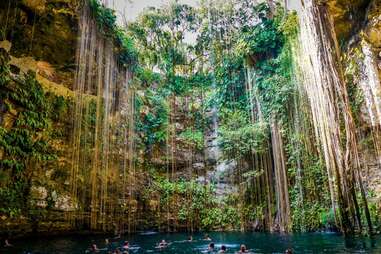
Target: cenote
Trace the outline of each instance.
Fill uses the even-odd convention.
[[[116,239],[107,235],[80,235],[74,236],[39,238],[32,239],[16,240],[11,243],[15,246],[7,249],[0,249],[4,253],[38,253],[42,254],[55,253],[86,253],[93,241],[101,251],[96,253],[109,253],[105,249],[105,238],[109,239],[111,243],[111,249],[122,246],[124,241],[128,240],[130,244],[130,248],[129,253],[168,253],[172,254],[209,253],[207,249],[210,242],[202,240],[203,234],[194,234],[192,243],[187,241],[189,235],[181,233],[164,234],[160,233],[148,232],[150,233],[137,234]],[[294,253],[381,253],[381,237],[377,236],[372,238],[364,237],[354,237],[346,238],[335,233],[316,233],[294,234],[287,235],[264,233],[238,233],[234,232],[226,233],[216,232],[209,234],[215,244],[216,253],[220,249],[221,245],[225,245],[229,253],[234,253],[239,250],[240,244],[245,244],[251,253],[283,253],[286,249],[291,248]],[[154,247],[163,239],[170,243],[165,249],[160,250]]]
[[[112,242],[117,247],[127,240],[131,243],[130,253],[204,253],[210,242],[200,240],[202,234],[195,234],[193,242],[186,242],[189,232],[209,232],[218,251],[223,244],[233,254],[243,243],[253,253],[283,253],[290,248],[296,253],[381,253],[381,0],[0,0],[0,253],[85,253],[93,241],[104,254],[105,239],[114,239],[109,234],[125,236]],[[162,238],[171,243],[164,249],[154,248]]]

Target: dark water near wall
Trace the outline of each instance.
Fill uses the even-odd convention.
[[[292,248],[295,253],[381,253],[381,236],[376,236],[372,238],[360,237],[345,238],[341,235],[330,233],[321,233],[301,234],[285,235],[261,233],[209,233],[218,251],[222,243],[228,247],[228,253],[235,253],[239,248],[239,244],[245,244],[252,253],[283,253],[288,248]],[[123,237],[118,240],[112,240],[114,247],[121,246],[124,240],[128,240],[134,249],[129,252],[138,254],[143,253],[181,254],[198,253],[205,253],[209,242],[200,240],[202,234],[195,234],[193,237],[195,241],[190,243],[185,241],[189,235],[179,233],[173,234],[165,234],[147,233]],[[79,235],[74,236],[28,239],[12,241],[13,247],[7,249],[0,247],[0,253],[85,253],[93,239],[99,248],[105,248],[105,238],[113,239],[106,235],[88,236]],[[171,243],[166,249],[162,250],[156,249],[155,246],[162,238]],[[105,249],[97,253],[108,253]]]

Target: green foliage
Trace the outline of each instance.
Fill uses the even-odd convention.
[[[310,232],[315,231],[319,229],[321,230],[328,229],[332,228],[335,224],[333,211],[325,207],[321,203],[317,202],[306,202],[306,203],[294,210],[293,209],[292,217],[293,225],[292,227],[294,231],[299,231]]]
[[[226,206],[222,205],[221,207],[217,207],[213,208],[207,210],[201,221],[202,228],[205,230],[222,229],[237,229],[240,224],[240,221],[238,212],[236,208],[230,206]]]
[[[368,202],[369,210],[371,218],[372,223],[374,230],[379,232],[381,229],[381,212],[379,208],[379,204],[377,204],[377,199],[375,193],[372,191],[368,191]]]
[[[228,54],[224,55],[220,64],[216,67],[215,72],[215,77],[217,89],[216,96],[212,99],[211,103],[217,104],[220,108],[235,109],[239,109],[244,110],[247,106],[247,98],[245,90],[245,76],[244,59],[240,57],[236,57],[232,55]]]
[[[58,99],[52,108],[51,100],[44,92],[41,86],[36,80],[32,73],[22,76],[14,76],[10,73],[5,62],[1,70],[0,95],[1,101],[5,103],[6,109],[6,113],[12,117],[6,124],[0,127],[0,149],[1,153],[0,160],[1,175],[0,196],[2,212],[14,216],[23,209],[28,206],[27,199],[31,185],[32,170],[44,165],[48,162],[56,158],[54,150],[49,143],[48,129],[51,128],[52,118],[57,117],[57,112],[53,113],[53,109],[61,110],[63,102]]]
[[[283,44],[283,38],[281,32],[277,29],[276,25],[273,20],[269,19],[263,19],[261,23],[253,27],[249,30],[241,33],[236,46],[238,54],[242,55],[243,54],[252,57],[256,59],[266,58],[270,56],[273,57],[277,55],[281,49]]]
[[[138,80],[140,84],[143,88],[148,88],[152,85],[154,84],[158,84],[161,82],[161,78],[160,74],[156,73],[151,70],[147,68],[137,68],[136,75],[136,77],[134,78],[138,79]]]
[[[238,213],[235,207],[225,202],[220,203],[216,200],[213,188],[209,185],[204,185],[193,180],[185,180],[181,179],[176,181],[170,181],[166,178],[156,177],[153,185],[149,191],[160,194],[160,205],[161,209],[170,209],[171,211],[177,213],[175,215],[180,222],[192,222],[195,227],[201,230],[208,230],[230,228],[236,228],[239,223],[239,218]]]
[[[262,122],[250,123],[247,114],[240,111],[226,111],[222,116],[223,121],[219,129],[220,136],[219,140],[219,144],[225,157],[228,159],[237,159],[242,158],[248,155],[253,151],[260,153],[262,153],[267,150],[268,133],[268,129],[267,124]]]
[[[331,228],[334,224],[334,218],[330,210],[331,203],[327,183],[328,180],[324,163],[320,157],[313,153],[306,147],[306,143],[310,137],[303,136],[299,133],[289,133],[292,130],[288,130],[288,141],[286,147],[286,151],[288,158],[287,164],[288,168],[288,177],[291,181],[290,190],[290,198],[292,214],[292,227],[294,231],[313,231],[320,229]],[[302,178],[298,179],[298,169],[301,177]]]
[[[166,8],[161,9],[151,8],[147,9],[136,21],[128,25],[128,33],[134,39],[136,44],[139,48],[139,53],[140,61],[145,68],[160,70],[161,78],[160,88],[163,90],[163,94],[169,95],[171,94],[182,95],[187,92],[203,83],[199,78],[207,77],[200,72],[196,73],[191,71],[196,63],[189,59],[189,47],[184,40],[185,32],[195,31],[195,13],[192,7],[173,2]]]
[[[116,29],[116,24],[117,18],[113,10],[109,8],[104,7],[98,0],[89,0],[89,6],[100,30],[104,35],[113,37]]]
[[[113,10],[104,6],[98,2],[100,0],[89,0],[89,6],[92,14],[96,21],[98,27],[101,33],[103,33],[104,37],[108,39],[112,38],[114,45],[114,50],[118,58],[118,62],[123,66],[130,69],[130,70],[135,71],[137,67],[138,53],[135,48],[133,40],[126,34],[124,30],[119,27],[116,22],[117,18]]]
[[[151,90],[147,90],[144,96],[137,96],[137,112],[139,112],[139,116],[136,121],[136,129],[139,134],[141,140],[144,145],[147,154],[149,154],[155,144],[163,144],[166,140],[167,136],[168,120],[169,122],[168,114],[169,110],[168,105],[164,98]]]
[[[187,145],[200,151],[204,148],[204,133],[199,130],[194,130],[190,128],[187,128],[186,130],[181,133],[180,134],[179,136]]]
[[[332,209],[329,209],[325,208],[320,210],[320,223],[326,227],[324,228],[331,228],[335,227],[335,217],[334,213]],[[311,227],[311,230],[316,230],[317,227]]]
[[[271,58],[258,63],[257,77],[256,81],[257,87],[257,92],[259,95],[263,113],[266,118],[276,117],[287,121],[290,101],[293,99],[295,88],[292,77],[292,62],[290,45],[286,44],[282,49],[282,50],[276,58]]]
[[[299,30],[299,22],[296,10],[292,12],[287,14],[285,19],[284,19],[280,25],[280,28],[279,28],[282,33],[286,38],[289,41],[297,38],[297,37]]]

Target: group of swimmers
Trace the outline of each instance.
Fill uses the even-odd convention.
[[[240,247],[240,250],[237,252],[235,253],[239,254],[244,253],[248,253],[248,250],[247,250],[245,245],[242,244]],[[213,242],[209,244],[208,248],[208,252],[211,253],[215,253],[215,247]],[[218,250],[218,254],[228,253],[227,252],[227,247],[225,245],[221,245],[221,247],[219,251]]]
[[[106,248],[102,249],[99,249],[95,243],[93,242],[90,248],[91,253],[92,252],[98,252],[104,250],[109,251],[108,254],[126,254],[130,253],[128,252],[131,248],[128,241],[124,241],[122,247],[115,248],[112,252],[112,246],[109,240],[105,238]],[[205,241],[211,241],[208,246],[207,250],[203,252],[210,253],[216,253],[220,254],[227,253],[227,249],[226,245],[221,245],[220,249],[218,251],[215,249],[215,245],[211,238],[206,234],[202,240]],[[161,250],[166,248],[172,243],[165,241],[167,240],[163,239],[157,244],[155,248]],[[243,243],[242,245],[240,245],[239,251],[235,252],[237,254],[250,253],[249,251]],[[181,242],[192,242],[194,237],[190,236],[189,236],[187,240]],[[293,253],[291,249],[287,249],[284,254],[291,254]]]
[[[249,253],[250,253],[249,251],[244,244],[241,244],[240,247],[239,251],[236,252],[236,254]],[[214,242],[211,242],[208,246],[208,247],[207,253],[216,253],[215,247],[215,246]],[[221,245],[220,249],[217,253],[220,254],[227,253],[227,248],[225,245]],[[287,249],[285,252],[285,254],[293,254],[292,249]],[[205,238],[204,236],[204,240],[211,241],[213,240],[211,239],[207,234]]]
[[[123,245],[120,247],[114,248],[109,240],[110,239],[105,239],[105,243],[106,247],[102,249],[98,248],[95,242],[92,243],[88,251],[95,253],[101,251],[108,251],[108,254],[128,254],[128,252],[130,248],[129,243],[128,241],[124,241]]]

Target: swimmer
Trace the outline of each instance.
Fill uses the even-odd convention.
[[[190,242],[194,241],[193,240],[193,237],[191,236],[189,236],[187,241]]]
[[[4,243],[4,247],[12,247],[13,246],[9,241],[8,239],[5,239]]]
[[[208,236],[210,235],[206,234],[205,235],[203,240],[208,241],[212,241],[212,239]]]
[[[240,254],[243,253],[247,253],[248,252],[245,245],[242,244],[240,247],[240,248],[239,252],[236,253]]]
[[[221,254],[226,253],[227,249],[225,245],[222,245],[220,251],[217,253]]]
[[[292,249],[290,249],[290,248],[286,250],[285,253],[286,254],[293,254]]]
[[[96,244],[95,243],[94,241],[91,245],[90,250],[93,252],[98,252],[99,250]]]
[[[110,240],[106,238],[105,241],[105,247],[107,250],[111,250],[112,249],[112,245],[110,241],[108,241]]]
[[[214,243],[212,242],[211,242],[208,247],[208,252],[213,252],[215,247]]]
[[[129,248],[129,242],[127,241],[125,241],[122,248],[124,249],[122,250],[128,250]]]
[[[161,241],[158,245],[159,248],[164,248],[168,246],[168,244],[164,239],[162,240]]]

